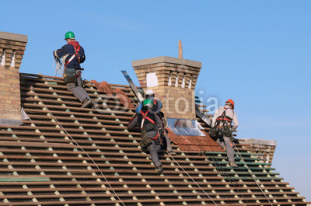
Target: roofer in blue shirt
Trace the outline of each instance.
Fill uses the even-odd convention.
[[[82,104],[82,108],[93,106],[93,102],[88,94],[82,86],[83,82],[81,76],[81,70],[84,70],[80,67],[80,63],[83,63],[85,60],[85,55],[83,47],[79,43],[78,41],[75,41],[75,37],[74,32],[70,31],[65,34],[65,39],[68,43],[60,49],[53,51],[54,58],[59,60],[61,57],[65,67],[64,76],[64,80],[67,86],[68,91],[72,92],[74,96],[78,98]]]

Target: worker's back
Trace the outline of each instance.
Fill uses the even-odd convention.
[[[157,121],[160,121],[156,118],[156,114],[149,108],[148,110],[148,107],[143,107],[139,114],[138,115],[138,124],[142,125],[141,126],[141,131],[142,135],[144,133],[150,138],[154,138],[158,136],[159,136],[158,130]]]

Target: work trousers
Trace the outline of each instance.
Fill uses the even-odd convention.
[[[233,162],[233,163],[235,162],[234,157],[234,150],[231,144],[231,139],[233,138],[225,136],[222,136],[217,139],[218,144],[223,148],[225,147],[226,149],[226,151],[229,162]]]
[[[157,145],[154,140],[151,140],[151,144],[146,148],[149,150],[151,158],[155,167],[161,166],[162,165],[159,159],[158,152],[160,151],[161,147],[161,145]]]
[[[67,86],[68,91],[72,92],[74,96],[78,98],[80,102],[84,102],[82,101],[86,99],[86,98],[90,100],[91,99],[87,92],[86,92],[82,86],[82,81],[81,76],[78,76],[77,78],[77,82],[75,83],[68,83],[66,84]],[[75,71],[78,73],[79,71],[80,70]]]
[[[170,140],[166,132],[165,134],[164,132],[166,144],[166,149],[169,153],[169,151],[173,151],[172,148]]]

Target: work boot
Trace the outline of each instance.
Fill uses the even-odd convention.
[[[207,153],[207,151],[204,151],[199,154],[205,156]]]
[[[233,163],[235,162],[230,162],[230,166],[233,167],[237,167],[237,164]]]
[[[92,109],[96,109],[96,105],[95,101],[92,101],[91,109],[92,107]]]
[[[86,108],[90,106],[92,104],[92,100],[86,98],[86,99],[83,100],[82,104],[82,108]]]
[[[176,152],[172,151],[174,150],[171,150],[167,151],[168,154],[173,156],[176,155]]]
[[[163,170],[162,166],[158,166],[157,168],[156,166],[156,169],[159,174],[163,174]]]

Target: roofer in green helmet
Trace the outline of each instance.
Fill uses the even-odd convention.
[[[65,39],[67,43],[60,49],[53,51],[54,58],[58,59],[62,58],[63,64],[65,65],[64,76],[64,80],[67,86],[68,91],[72,92],[74,96],[78,98],[81,103],[83,108],[87,107],[94,106],[94,104],[87,92],[82,88],[83,82],[81,78],[81,70],[84,70],[79,65],[85,61],[85,55],[84,50],[82,46],[80,46],[79,42],[75,40],[75,36],[72,31],[68,31],[65,35]]]
[[[158,156],[158,152],[160,151],[162,145],[162,141],[160,137],[160,133],[162,133],[164,128],[163,127],[163,122],[162,122],[160,117],[154,112],[152,112],[153,105],[154,105],[152,100],[151,99],[147,99],[143,101],[143,106],[140,112],[133,117],[130,121],[128,125],[128,129],[131,130],[138,124],[140,128],[141,132],[141,138],[140,146],[149,150],[151,158],[159,174],[163,174],[163,168]]]
[[[73,39],[74,41],[75,37],[75,36],[73,32],[72,31],[68,31],[65,35],[65,40],[69,39]]]

